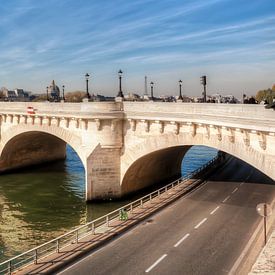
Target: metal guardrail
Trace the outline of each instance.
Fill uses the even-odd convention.
[[[158,197],[166,192],[171,189],[173,189],[177,186],[181,185],[193,176],[199,173],[206,168],[214,163],[218,158],[217,156],[196,170],[184,177],[178,179],[161,188],[150,193],[134,201],[119,208],[84,225],[80,226],[75,229],[68,232],[56,238],[23,253],[10,259],[0,263],[0,274],[12,274],[12,272],[17,270],[30,264],[37,264],[39,259],[47,257],[56,252],[58,253],[61,249],[71,244],[78,243],[80,239],[81,239],[91,234],[95,234],[97,230],[102,229],[105,225],[108,229],[110,221],[114,220],[120,217],[121,210],[125,210],[130,213],[136,208],[142,206],[145,202],[150,201],[154,198]],[[193,185],[186,186],[186,190],[191,189]]]

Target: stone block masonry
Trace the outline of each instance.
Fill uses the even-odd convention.
[[[239,158],[258,169],[274,180],[275,176],[275,114],[273,110],[267,109],[260,105],[224,104],[167,103],[153,102],[94,102],[72,103],[48,103],[0,102],[0,171],[31,165],[65,157],[65,145],[69,143],[79,156],[85,169],[86,177],[86,200],[113,198],[117,198],[161,181],[168,181],[175,177],[179,176],[181,160],[190,146],[195,145],[203,145],[218,149]],[[28,107],[33,107],[34,113],[28,113]]]

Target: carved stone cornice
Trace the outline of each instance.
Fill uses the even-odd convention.
[[[243,129],[244,130],[241,130],[242,135],[243,133],[243,141],[245,145],[245,146],[249,146],[250,144],[250,134],[248,130]]]
[[[161,133],[161,135],[164,131],[164,122],[162,121],[156,120],[155,123],[158,124],[159,133]]]
[[[99,131],[101,128],[101,120],[99,119],[95,119],[96,129]]]
[[[228,138],[231,143],[234,143],[235,141],[235,130],[232,128],[227,128],[227,130],[229,133]]]
[[[174,125],[173,133],[177,135],[179,134],[180,126],[180,124],[179,123],[174,121],[170,121],[170,124]]]
[[[193,123],[189,122],[187,124],[189,127],[189,133],[190,133],[193,138],[196,134],[197,125]]]
[[[258,131],[257,133],[260,147],[262,148],[260,149],[266,150],[267,145],[266,138],[266,134],[263,132]]]
[[[128,120],[130,124],[131,129],[132,131],[136,131],[136,127],[137,121],[133,119],[128,119]]]

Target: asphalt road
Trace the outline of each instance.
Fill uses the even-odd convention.
[[[201,274],[214,275],[227,274],[247,243],[258,223],[260,218],[256,212],[256,204],[263,202],[270,202],[275,195],[275,186],[274,182],[250,166],[239,160],[234,159],[229,162],[227,166],[220,170],[201,187],[186,197],[178,200],[174,203],[100,249],[67,267],[59,273],[63,275],[76,274],[120,274],[174,274]]]

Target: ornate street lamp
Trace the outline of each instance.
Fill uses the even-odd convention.
[[[150,82],[151,94],[151,100],[154,100],[153,92],[154,82]]]
[[[85,74],[86,84],[86,95],[89,100],[90,98],[90,97],[88,85],[90,75],[87,73]]]
[[[48,85],[46,88],[46,93],[47,97],[46,98],[48,102],[49,100],[48,89]]]
[[[181,101],[183,100],[182,93],[182,80],[179,80],[179,95],[178,100],[182,100]]]
[[[62,85],[63,99],[65,101],[64,91],[65,87],[65,85]]]
[[[204,88],[203,95],[203,102],[206,103],[206,91],[207,79],[206,81],[207,77],[205,75],[201,77],[201,84],[202,84]]]
[[[119,91],[117,95],[117,97],[124,98],[124,96],[122,90],[121,84],[122,78],[122,74],[123,74],[122,70],[120,70],[118,71],[119,81]]]

